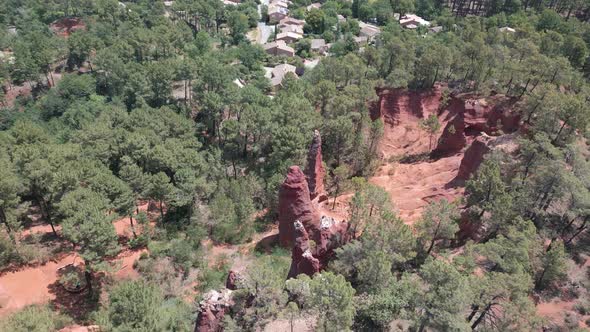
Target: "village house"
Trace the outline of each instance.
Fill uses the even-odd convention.
[[[269,3],[269,6],[274,6],[281,7],[287,9],[288,9],[289,5],[289,3],[285,1],[281,0],[276,0]]]
[[[279,28],[290,25],[294,25],[302,27],[302,29],[305,24],[305,22],[306,21],[297,19],[290,17],[286,17],[282,19],[279,22],[278,26]]]
[[[362,22],[359,22],[360,31],[359,36],[362,37],[366,37],[368,41],[372,41],[375,37],[379,35],[381,32],[380,28],[376,26]]]
[[[283,19],[287,16],[289,12],[287,8],[282,8],[284,7],[273,5],[268,6],[268,11],[269,23],[274,24],[281,21]]]
[[[415,29],[420,26],[430,26],[430,22],[414,14],[405,14],[400,20],[400,25],[405,28],[410,29]]]
[[[443,31],[443,27],[441,26],[434,26],[436,27],[432,27],[428,29],[428,32],[431,33],[438,33],[442,31]]]
[[[266,53],[277,56],[282,56],[280,55],[292,57],[295,55],[295,50],[291,47],[287,46],[285,41],[283,40],[273,42],[262,45]]]
[[[285,33],[289,32],[294,33],[301,35],[305,34],[304,33],[303,27],[299,25],[285,25],[279,28],[279,29],[281,33]]]
[[[303,36],[299,34],[291,32],[284,32],[277,34],[276,39],[278,41],[285,41],[287,44],[295,42],[300,39],[304,37]]]
[[[288,73],[292,73],[296,78],[296,67],[292,65],[288,64],[281,64],[274,67],[271,72],[271,85],[274,87],[280,87],[282,84],[283,80]]]
[[[325,54],[328,50],[328,47],[324,39],[312,39],[311,42],[311,50],[315,52],[317,52],[321,54]]]

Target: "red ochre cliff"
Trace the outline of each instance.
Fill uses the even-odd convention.
[[[492,138],[517,131],[519,127],[519,116],[512,109],[514,100],[498,95],[482,99],[471,94],[455,94],[446,92],[444,87],[436,86],[430,90],[412,91],[405,89],[378,89],[379,100],[371,106],[371,115],[374,120],[381,118],[384,123],[384,134],[379,147],[382,164],[370,181],[384,188],[388,191],[399,214],[407,223],[412,223],[419,219],[422,210],[430,201],[442,199],[454,200],[462,195],[464,182],[477,168],[483,159],[483,155],[488,151],[477,138],[485,135]],[[442,128],[432,137],[422,128],[421,121],[433,114],[437,115]]]
[[[384,135],[380,142],[379,151],[382,164],[370,181],[386,189],[391,196],[393,203],[401,218],[410,224],[419,218],[422,210],[430,201],[444,198],[451,201],[463,195],[465,182],[477,169],[487,153],[495,149],[501,149],[510,153],[517,149],[513,133],[518,132],[520,119],[516,113],[511,111],[514,101],[502,96],[494,96],[487,98],[477,98],[470,94],[447,95],[439,86],[425,91],[411,91],[399,89],[383,89],[378,91],[379,99],[370,109],[373,120],[382,119],[384,123]],[[320,133],[315,131],[308,155],[305,173],[297,166],[291,166],[279,191],[279,245],[292,249],[292,261],[288,279],[303,274],[312,275],[322,271],[334,256],[334,250],[349,241],[351,237],[348,222],[334,218],[338,213],[326,210],[324,185],[325,171],[322,162]],[[232,272],[228,277],[226,288],[220,292],[214,291],[207,294],[201,303],[195,331],[220,331],[222,318],[232,306],[231,292],[238,287],[239,276]],[[421,121],[433,114],[437,115],[442,128],[432,137],[421,127]],[[466,238],[477,234],[477,225],[471,225],[468,220],[462,220],[461,231]]]

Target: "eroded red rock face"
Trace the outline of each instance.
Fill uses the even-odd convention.
[[[483,133],[494,136],[498,136],[500,130],[504,133],[511,133],[518,130],[520,118],[518,114],[511,111],[511,105],[514,102],[507,98],[498,96],[491,99],[476,99],[466,95],[452,96],[447,107],[439,115],[446,124],[442,132],[435,150],[434,155],[446,155],[458,152],[469,144],[474,138],[479,136]]]
[[[458,179],[463,180],[467,180],[476,171],[483,160],[485,154],[491,150],[488,144],[494,138],[487,136],[481,136],[476,138],[466,150],[461,162],[457,176]]]
[[[226,288],[230,290],[236,290],[237,288],[237,284],[240,279],[240,275],[236,272],[232,270],[230,270],[228,274],[228,276],[226,280]]]
[[[334,250],[345,243],[350,239],[348,223],[343,221],[339,222],[327,216],[320,216],[316,200],[311,200],[305,176],[297,166],[291,166],[285,180],[279,191],[279,241],[281,245],[292,249],[292,261],[289,278],[294,277],[303,273],[311,276],[325,267],[330,259],[334,256]],[[316,182],[323,187],[323,176]],[[313,240],[314,246],[310,246],[310,240]]]
[[[406,122],[405,120],[409,117],[427,118],[430,114],[437,113],[441,102],[441,88],[436,85],[433,89],[418,91],[412,91],[405,89],[379,89],[377,93],[379,97],[378,103],[371,108],[371,116],[373,121],[378,118],[382,118],[384,122],[392,124],[398,124]]]
[[[223,318],[229,311],[233,303],[231,297],[232,291],[228,289],[225,289],[220,292],[212,290],[205,294],[204,299],[199,304],[199,310],[195,326],[195,332],[217,332],[223,330]]]
[[[379,100],[372,105],[371,114],[373,119],[381,118],[384,123],[384,133],[379,145],[378,151],[383,163],[369,181],[384,188],[390,195],[402,219],[409,225],[419,219],[423,209],[430,201],[442,199],[453,200],[464,194],[463,182],[480,165],[482,153],[480,142],[469,148],[476,138],[485,134],[494,137],[502,137],[519,129],[519,115],[511,111],[515,100],[499,95],[484,98],[480,98],[472,94],[450,94],[447,98],[443,92],[445,87],[437,87],[424,91],[410,91],[406,89],[378,89]],[[440,130],[431,136],[422,127],[421,122],[433,113],[437,115],[441,126]],[[465,159],[463,153],[468,153]]]
[[[319,230],[319,226],[320,216],[316,208],[312,203],[306,178],[304,174],[298,166],[291,166],[285,179],[279,191],[279,241],[281,246],[291,248],[295,241],[295,230],[293,225],[295,221],[300,221],[308,232],[314,233]]]
[[[518,146],[515,134],[509,134],[493,137],[483,133],[482,135],[477,137],[465,151],[459,169],[457,176],[457,179],[462,180],[468,180],[472,174],[476,172],[488,152],[495,150],[500,150],[507,154],[513,154],[517,151]]]
[[[350,241],[349,224],[343,221],[338,222],[329,217],[322,216],[320,226],[320,231],[314,234],[309,234],[301,222],[297,221],[294,223],[295,235],[296,240],[292,252],[292,262],[288,278],[293,278],[300,274],[306,274],[311,276],[325,268],[330,260],[334,257],[334,252],[337,248]],[[314,241],[315,246],[310,247],[310,238]]]
[[[440,156],[456,153],[470,144],[473,139],[483,133],[493,136],[497,136],[500,129],[505,133],[511,133],[519,129],[520,116],[511,110],[514,100],[501,96],[495,96],[487,98],[477,98],[471,94],[451,94],[445,104],[441,104],[443,96],[441,87],[437,86],[431,89],[416,91],[404,89],[381,89],[377,91],[379,99],[371,108],[371,116],[373,120],[380,118],[393,128],[393,132],[384,134],[395,144],[404,145],[403,153],[413,153],[420,152],[418,147],[412,147],[422,139],[416,129],[414,136],[408,134],[408,130],[421,119],[425,119],[432,114],[436,114],[443,128],[437,135],[437,142],[433,154]]]
[[[304,273],[310,276],[320,271],[320,263],[318,259],[314,257],[311,251],[309,243],[309,236],[303,224],[299,221],[295,221],[293,225],[295,241],[292,251],[292,260],[288,278],[295,278],[298,274]]]
[[[323,181],[325,174],[325,170],[322,163],[321,138],[319,131],[315,130],[311,146],[310,147],[307,158],[307,166],[305,170],[306,180],[307,180],[310,193],[310,197],[312,200],[325,192]]]
[[[347,242],[351,240],[351,235],[349,232],[349,223],[343,221],[339,222],[327,216],[322,216],[320,223],[320,230],[319,235],[314,238],[316,245],[314,254],[319,258],[321,262],[326,262],[332,258],[334,254],[334,250]]]

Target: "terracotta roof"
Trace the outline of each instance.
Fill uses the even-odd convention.
[[[429,26],[430,22],[414,14],[406,14],[401,18],[399,24],[403,27],[412,29],[417,27],[420,26]]]
[[[295,39],[299,39],[303,38],[302,35],[292,32],[284,32],[277,34],[276,39],[278,41],[285,39],[289,39],[290,38]]]
[[[312,39],[311,42],[311,49],[319,49],[326,46],[326,43],[324,39]]]

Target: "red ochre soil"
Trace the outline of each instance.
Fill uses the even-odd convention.
[[[58,36],[67,38],[74,32],[80,30],[86,30],[86,23],[79,18],[71,17],[69,18],[65,18],[57,20],[50,24],[50,30],[54,32]]]
[[[69,264],[79,265],[84,263],[76,253],[61,254],[54,260],[41,265],[16,268],[0,273],[0,319],[28,305],[54,302],[57,306],[61,306],[60,300],[67,292],[60,287],[58,281],[58,269]],[[115,279],[136,278],[140,276],[137,271],[133,269],[133,264],[146,249],[132,250],[124,247],[120,253],[112,260],[114,270],[112,274]],[[114,225],[118,235],[123,238],[129,238],[131,233],[129,217],[115,221]],[[35,233],[51,233],[51,227],[44,225],[36,225],[24,231],[27,235]],[[139,210],[147,210],[147,203],[141,206]],[[59,234],[60,228],[56,227]]]
[[[577,289],[580,293],[580,297],[578,299],[574,298],[572,299],[554,298],[547,300],[545,299],[537,304],[537,314],[546,320],[547,325],[564,326],[567,313],[577,315],[578,319],[578,327],[588,330],[589,326],[585,322],[590,319],[590,315],[582,315],[576,312],[575,305],[577,302],[581,302],[588,297],[588,290],[581,287]],[[580,284],[584,283],[587,277],[590,266],[590,257],[584,256],[583,264],[577,264],[571,261],[568,270],[568,279],[572,282],[576,282]]]
[[[424,208],[430,201],[444,198],[448,200],[460,199],[463,195],[465,178],[458,176],[462,161],[469,172],[474,172],[481,160],[471,160],[479,155],[465,157],[465,152],[476,138],[495,133],[494,123],[501,122],[504,132],[514,132],[518,125],[518,116],[509,111],[510,101],[501,96],[479,99],[467,95],[453,96],[446,107],[440,107],[440,89],[436,88],[431,91],[419,92],[412,92],[397,90],[382,91],[379,100],[373,108],[373,119],[380,117],[384,122],[384,134],[378,149],[382,163],[370,181],[384,188],[391,195],[392,203],[405,223],[411,224],[419,219]],[[556,297],[551,299],[543,299],[537,305],[537,314],[544,319],[546,326],[554,325],[563,326],[566,315],[575,312],[574,305],[579,299],[564,299]],[[433,138],[430,146],[430,136],[420,127],[420,121],[431,114],[437,114],[442,128]],[[590,264],[590,258],[586,258],[585,263],[579,265],[571,264],[568,274],[570,280],[579,282],[584,279]],[[336,212],[346,216],[346,206],[350,200],[350,195],[337,197]],[[463,138],[448,134],[443,130],[451,123],[464,130]],[[585,322],[590,316],[579,315],[579,327],[588,328]],[[331,211],[333,201],[331,197],[329,201],[323,204],[323,211]],[[430,150],[435,150],[434,157],[428,156]],[[437,150],[445,151],[437,156]],[[441,135],[446,135],[445,139],[441,139]]]
[[[379,101],[373,108],[373,118],[380,117],[384,120],[384,134],[378,149],[381,160],[381,165],[369,181],[382,187],[391,195],[392,201],[400,216],[406,223],[411,224],[420,218],[423,209],[432,200],[444,199],[452,200],[460,198],[464,194],[463,181],[456,181],[465,150],[477,136],[470,133],[466,135],[461,147],[455,147],[434,159],[427,156],[431,150],[445,149],[445,146],[437,146],[440,137],[450,121],[457,121],[455,116],[466,109],[456,109],[457,101],[451,102],[449,107],[440,107],[440,88],[420,93],[395,91],[383,92]],[[0,274],[0,318],[29,304],[44,303],[55,300],[56,296],[51,289],[57,280],[57,268],[81,260],[74,254],[69,254],[40,266],[23,268],[19,270]],[[267,238],[276,241],[278,237],[277,227],[273,227],[263,234],[258,234],[251,242],[242,246],[226,246],[207,243],[212,264],[221,256],[232,257],[232,268],[243,271],[248,263],[243,254],[251,250],[259,242],[264,242]],[[573,301],[553,300],[536,305],[539,315],[559,324],[563,323],[564,313],[573,309]],[[317,203],[320,214],[332,217],[337,220],[345,220],[348,214],[348,203],[353,195],[347,194],[338,197],[333,209],[333,198]],[[125,249],[115,259],[119,268],[115,273],[115,278],[134,278],[138,276],[132,265],[144,250],[131,251]],[[482,126],[486,121],[485,117],[477,118],[478,114],[489,111],[488,101],[471,99],[468,103],[476,110],[470,109],[469,125]],[[432,114],[437,114],[441,123],[441,130],[431,138],[420,126],[420,121]],[[124,218],[114,222],[118,235],[130,237],[129,218]],[[50,232],[50,228],[44,225],[39,225],[25,231],[29,234],[40,232]],[[147,203],[140,208],[146,211]],[[579,326],[585,326],[582,319]],[[587,267],[588,262],[581,267]]]
[[[384,188],[390,195],[393,203],[401,218],[407,223],[411,224],[420,218],[423,209],[430,201],[444,199],[452,201],[460,197],[464,191],[462,187],[454,187],[449,185],[456,176],[461,162],[462,157],[461,153],[434,161],[425,161],[408,164],[388,164],[380,167],[376,174],[369,181]]]
[[[384,135],[380,142],[378,150],[383,164],[369,181],[384,188],[390,195],[394,206],[403,220],[407,223],[412,223],[419,219],[422,209],[432,200],[444,198],[451,200],[460,197],[463,193],[463,188],[449,185],[457,175],[463,155],[463,151],[431,161],[427,155],[435,147],[442,132],[447,123],[446,111],[438,116],[441,123],[441,131],[430,139],[429,135],[420,127],[420,121],[432,114],[437,114],[441,96],[439,88],[430,93],[399,93],[398,91],[384,92],[381,96],[379,104],[374,107],[378,109],[378,115],[384,120]],[[399,163],[404,157],[421,156],[425,156],[419,161],[404,163]]]

